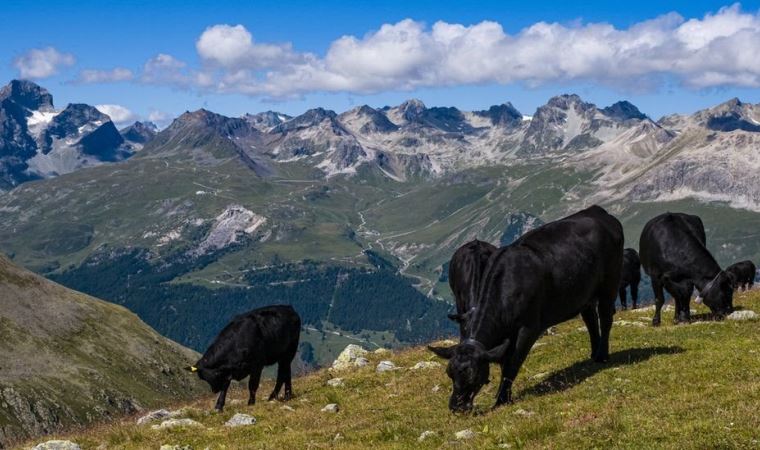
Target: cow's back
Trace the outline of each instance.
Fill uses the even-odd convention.
[[[617,261],[622,265],[623,249],[623,228],[619,221],[600,207],[593,206],[568,217],[546,224],[525,234],[512,245],[516,247],[526,247],[541,255],[546,255],[544,263],[548,264],[553,268],[567,268],[577,273],[582,273],[594,267],[602,267],[601,273],[607,271],[606,263]],[[619,269],[612,271],[618,273]]]
[[[220,367],[227,366],[231,368],[236,368],[258,362],[262,362],[267,365],[273,364],[286,352],[294,346],[298,345],[301,324],[299,316],[290,305],[274,305],[256,309],[237,316],[222,330],[201,359],[201,363],[210,367]]]
[[[641,264],[648,275],[657,277],[666,272],[681,273],[689,270],[685,265],[692,261],[700,261],[700,265],[709,265],[712,270],[718,265],[706,247],[706,237],[703,223],[699,217],[681,213],[672,213],[668,212],[654,218],[649,221],[642,230],[639,246]]]
[[[736,277],[738,281],[743,282],[753,282],[756,274],[756,268],[755,264],[751,261],[747,260],[736,263],[726,268],[726,271],[732,273]]]
[[[479,303],[495,298],[507,299],[525,295],[533,299],[519,304],[503,305],[504,310],[515,316],[539,316],[542,323],[558,323],[576,315],[589,303],[603,294],[613,298],[618,288],[622,267],[623,245],[623,229],[619,221],[597,205],[567,217],[544,225],[527,233],[512,244],[499,250],[491,259],[484,280]]]

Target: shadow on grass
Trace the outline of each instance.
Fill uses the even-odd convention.
[[[599,372],[614,367],[625,366],[639,363],[658,355],[671,355],[685,352],[684,348],[677,346],[659,346],[644,348],[634,348],[616,352],[610,354],[610,360],[606,363],[597,363],[589,359],[577,362],[568,367],[554,372],[541,382],[522,391],[521,396],[532,395],[543,395],[567,390]]]

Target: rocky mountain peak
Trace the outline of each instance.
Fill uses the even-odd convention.
[[[694,114],[694,118],[697,123],[711,130],[728,132],[738,130],[753,132],[760,132],[760,111],[756,111],[754,105],[741,102],[738,98],[734,98],[714,107],[702,110]]]
[[[406,101],[399,105],[398,109],[403,118],[409,121],[414,121],[422,115],[425,111],[427,109],[425,105],[421,100],[415,99],[411,99]]]
[[[521,123],[523,115],[509,102],[499,105],[493,105],[487,110],[473,112],[479,116],[489,118],[494,126],[513,126]]]
[[[120,133],[124,139],[130,142],[138,144],[145,144],[157,134],[158,130],[156,125],[151,122],[144,122],[136,121],[135,123],[120,130]]]
[[[26,80],[12,80],[9,84],[0,89],[0,100],[9,99],[21,106],[30,110],[53,110],[53,99],[51,94],[45,89],[33,82]]]
[[[202,108],[195,111],[187,111],[174,120],[166,130],[171,134],[179,130],[190,128],[200,131],[210,131],[227,136],[238,133],[242,131],[249,132],[251,128],[245,119],[227,117]]]
[[[339,121],[350,129],[355,130],[362,134],[391,132],[397,130],[398,126],[391,122],[384,113],[367,105],[362,105],[338,116]]]
[[[327,120],[331,122],[334,126],[338,126],[335,122],[337,115],[334,111],[318,107],[319,108],[308,109],[305,113],[279,125],[272,129],[272,132],[277,133],[283,133],[318,125]]]
[[[567,110],[578,105],[582,107],[594,106],[584,102],[577,94],[562,94],[562,95],[551,97],[548,102],[546,106],[558,108],[563,110]]]
[[[285,114],[270,110],[270,111],[261,112],[256,114],[247,114],[242,117],[245,120],[255,128],[264,132],[268,131],[272,128],[292,119],[292,117]]]
[[[70,104],[59,114],[54,117],[51,122],[46,131],[50,136],[61,137],[76,134],[80,127],[90,124],[97,127],[111,121],[109,117],[94,107],[86,104],[74,103],[76,104]]]
[[[632,120],[630,119],[641,120],[645,119],[648,117],[640,111],[635,105],[627,101],[619,101],[610,106],[606,107],[601,110],[602,113],[611,118],[619,121]]]

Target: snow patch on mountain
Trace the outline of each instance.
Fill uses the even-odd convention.
[[[27,117],[27,125],[31,134],[36,138],[38,138],[47,125],[60,113],[60,111],[50,110],[43,111],[39,110],[31,111],[31,115]]]

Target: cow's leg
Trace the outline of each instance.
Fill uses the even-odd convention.
[[[677,324],[682,322],[683,315],[682,310],[683,312],[683,304],[684,302],[682,296],[677,293],[673,295],[675,307],[674,322]]]
[[[292,389],[291,362],[292,361],[288,360],[287,361],[283,361],[278,364],[278,370],[280,366],[284,367],[284,379],[285,391],[283,400],[288,401],[292,398],[293,394]]]
[[[592,305],[581,311],[581,315],[589,334],[591,346],[591,358],[595,360],[599,347],[600,336],[599,323],[599,318],[596,306]]]
[[[682,305],[682,314],[680,319],[686,323],[690,323],[691,319],[690,306],[691,296],[695,289],[694,283],[687,283],[684,292],[683,300]]]
[[[270,395],[268,401],[276,400],[282,387],[282,386],[290,376],[290,367],[289,362],[285,365],[282,360],[278,362],[277,378],[276,383],[274,389]]]
[[[635,282],[630,285],[631,297],[632,305],[632,309],[637,309],[638,295],[638,282]]]
[[[297,340],[292,343],[286,356],[278,362],[278,378],[280,378],[280,371],[282,371],[282,380],[285,385],[285,392],[283,400],[288,401],[292,398],[293,394],[292,387],[292,380],[291,365],[294,358],[295,358],[298,351],[298,342]]]
[[[510,343],[504,355],[500,365],[501,370],[501,374],[499,386],[497,390],[496,399],[497,404],[499,404],[499,399],[502,392],[506,389],[511,389],[511,381],[509,381],[510,387],[505,388],[505,384],[507,379],[506,375],[508,371],[508,365],[515,351],[516,344],[517,340],[517,332],[508,339]],[[511,397],[510,399],[503,401],[503,403],[507,402],[511,402]]]
[[[230,380],[226,380],[226,381],[220,393],[216,403],[215,408],[217,411],[222,412],[225,404],[227,392],[230,384]]]
[[[664,293],[662,285],[659,280],[654,277],[651,278],[652,283],[652,287],[654,292],[655,298],[655,312],[652,321],[652,326],[659,326],[661,323],[661,310],[664,303]]]
[[[619,290],[619,291],[620,302],[622,310],[626,310],[627,308],[626,293],[626,286],[621,286]]]
[[[249,378],[249,382],[248,386],[249,392],[249,396],[248,405],[252,405],[256,403],[255,402],[256,393],[258,389],[260,383],[260,379],[263,368],[263,366],[256,366],[253,370]]]
[[[673,295],[675,304],[675,323],[686,323],[690,322],[690,313],[689,304],[691,295],[694,289],[693,283],[687,283],[689,282],[679,283],[670,282],[666,287],[671,294]]]
[[[614,296],[612,301],[605,301],[604,299],[600,299],[598,306],[598,311],[600,331],[600,336],[599,343],[596,354],[592,356],[595,362],[605,362],[609,360],[609,338],[615,312],[614,303]]]
[[[541,330],[535,330],[523,327],[517,333],[516,343],[508,361],[502,365],[502,377],[494,408],[505,403],[511,403],[512,399],[512,385],[521,366],[525,360],[530,350],[541,334]]]

